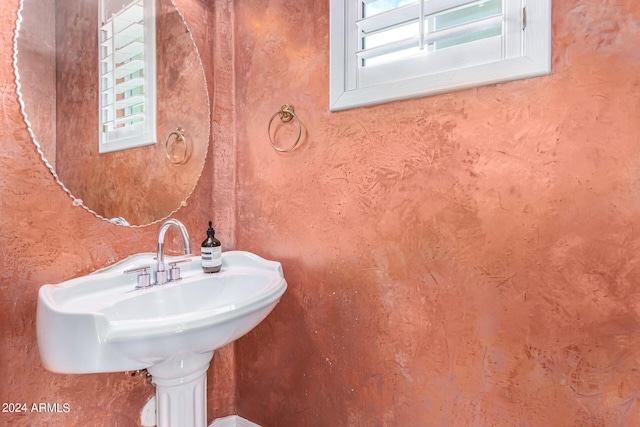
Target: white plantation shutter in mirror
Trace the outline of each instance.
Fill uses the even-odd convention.
[[[99,153],[108,152],[152,144],[156,143],[155,102],[155,0],[101,0],[100,5],[101,26],[99,30],[100,88],[99,114],[100,132]]]
[[[549,73],[550,67],[550,0],[503,0],[331,0],[331,110],[337,110],[415,97]]]

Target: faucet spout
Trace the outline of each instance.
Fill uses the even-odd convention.
[[[164,260],[164,241],[167,230],[171,227],[177,228],[183,240],[184,250],[185,255],[190,255],[192,254],[190,238],[185,226],[179,221],[175,219],[167,219],[162,225],[158,233],[157,250],[157,267],[155,275],[155,284],[160,285],[167,282]]]

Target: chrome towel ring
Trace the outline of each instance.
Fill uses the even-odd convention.
[[[301,137],[302,131],[301,123],[297,115],[295,114],[292,105],[286,104],[281,107],[279,111],[272,115],[268,125],[268,133],[269,141],[271,145],[276,151],[283,152],[290,152],[294,150],[299,142]],[[273,140],[271,134],[271,127],[274,120],[276,116],[280,116],[281,121],[284,123],[290,122],[294,117],[297,123],[298,127],[297,137],[295,141],[290,147],[286,148],[281,148],[276,145]]]

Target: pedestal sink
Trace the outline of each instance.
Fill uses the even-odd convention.
[[[40,353],[45,368],[53,372],[70,374],[112,372],[148,369],[156,386],[158,409],[158,427],[206,427],[206,371],[215,350],[237,339],[255,327],[272,311],[287,287],[280,263],[266,260],[248,252],[232,251],[223,253],[221,273],[208,274],[202,273],[200,257],[189,257],[179,264],[182,279],[144,289],[136,289],[136,276],[124,272],[155,264],[154,254],[138,254],[97,272],[55,285],[43,285],[39,291],[37,313],[37,334]],[[169,263],[184,259],[167,257]]]

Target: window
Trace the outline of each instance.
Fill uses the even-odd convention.
[[[551,33],[550,0],[331,0],[331,111],[370,105],[548,74],[551,62]]]
[[[100,0],[99,52],[100,67],[99,98],[99,152],[104,153],[156,143],[155,100],[155,0]]]

